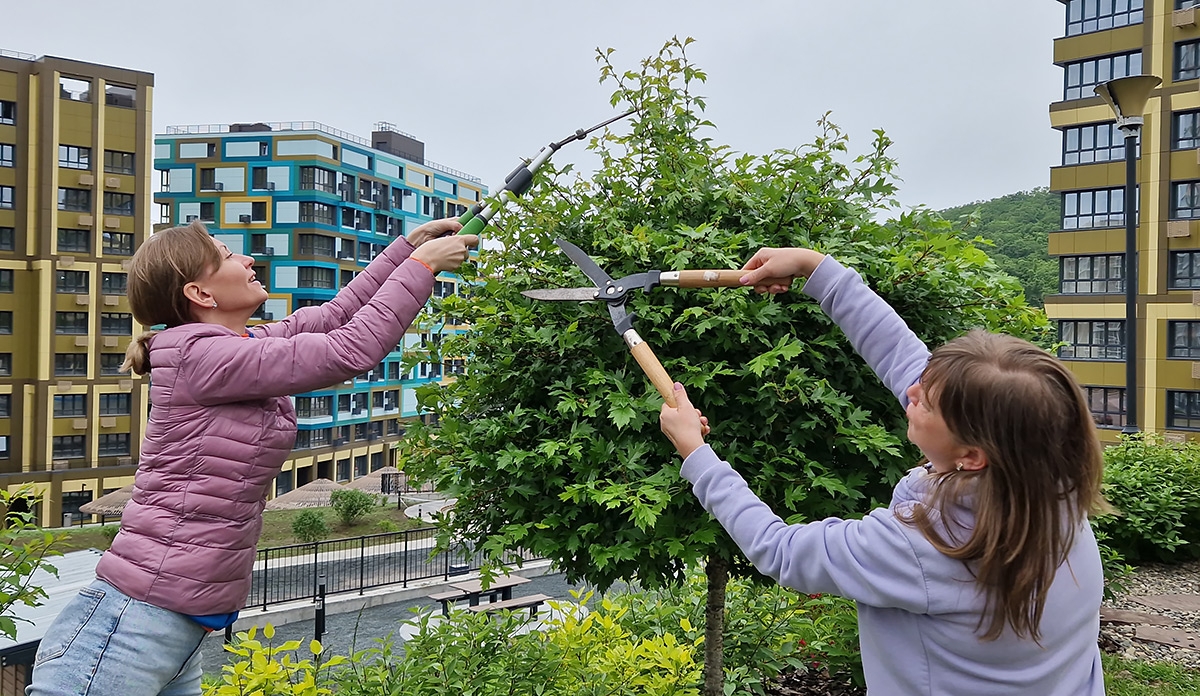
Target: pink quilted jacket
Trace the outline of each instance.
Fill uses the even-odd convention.
[[[303,308],[279,322],[254,327],[248,337],[214,324],[195,323],[169,328],[154,336],[150,343],[152,409],[141,450],[132,499],[124,509],[120,532],[97,566],[97,576],[133,598],[184,614],[201,615],[233,612],[246,605],[267,493],[294,443],[297,420],[289,395],[327,387],[374,368],[398,343],[432,292],[433,276],[420,262],[405,260],[414,248],[402,238],[391,245],[331,301],[319,307]]]

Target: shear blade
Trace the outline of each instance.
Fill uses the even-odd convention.
[[[521,294],[532,299],[544,301],[571,301],[580,302],[596,300],[597,289],[593,287],[582,287],[578,288],[566,288],[534,289],[522,291]]]

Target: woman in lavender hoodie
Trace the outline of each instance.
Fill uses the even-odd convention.
[[[460,267],[479,238],[472,235],[444,236],[461,228],[453,219],[425,223],[392,244],[332,300],[318,307],[302,308],[279,322],[246,329],[246,322],[267,297],[248,256],[233,253],[198,223],[154,233],[132,258],[127,291],[134,317],[144,326],[165,325],[165,330],[143,334],[130,345],[125,367],[150,376],[150,415],[141,449],[133,496],[123,513],[121,529],[97,567],[97,579],[64,608],[41,642],[26,696],[198,696],[201,692],[200,644],[206,632],[231,625],[247,599],[266,495],[295,441],[296,415],[288,395],[326,387],[370,370],[395,348],[431,293],[436,273]]]
[[[677,409],[663,406],[660,425],[684,459],[682,475],[693,484],[694,493],[760,571],[799,592],[831,592],[857,601],[863,664],[871,696],[997,694],[1096,695],[1105,693],[1097,640],[1103,581],[1101,561],[1086,515],[1105,506],[1100,496],[1102,457],[1091,414],[1078,383],[1059,361],[1041,349],[1017,338],[974,331],[930,353],[899,317],[860,277],[831,258],[807,249],[762,249],[747,263],[742,283],[776,294],[788,287],[759,285],[764,278],[806,276],[804,292],[816,299],[906,409],[909,438],[928,459],[896,485],[891,503],[858,520],[829,519],[788,526],[749,490],[744,480],[703,441],[709,425],[676,384]]]

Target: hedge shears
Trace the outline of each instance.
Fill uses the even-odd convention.
[[[645,271],[614,280],[595,261],[576,245],[560,238],[554,242],[593,283],[592,287],[536,289],[522,291],[522,295],[541,301],[605,301],[615,330],[624,340],[633,356],[668,406],[676,407],[673,382],[650,347],[637,332],[632,323],[637,316],[626,308],[626,303],[633,290],[648,291],[659,286],[689,288],[744,287],[740,280],[746,271],[736,270],[711,270]],[[761,284],[790,284],[791,279],[766,279]]]

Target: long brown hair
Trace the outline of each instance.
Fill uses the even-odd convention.
[[[170,327],[192,322],[190,302],[183,293],[184,286],[220,266],[222,259],[205,226],[199,222],[193,222],[188,225],[166,229],[152,234],[133,256],[130,264],[127,288],[127,295],[133,315],[138,322],[145,326],[163,325]],[[156,332],[148,331],[136,337],[129,345],[121,370],[144,374],[150,370],[148,343]]]
[[[1035,345],[1011,336],[973,331],[935,350],[920,380],[928,398],[960,445],[982,449],[987,465],[980,470],[934,474],[939,478],[924,505],[916,505],[904,521],[915,525],[942,554],[967,562],[987,600],[979,625],[984,640],[995,640],[1008,624],[1018,636],[1040,639],[1039,626],[1051,582],[1074,542],[1076,532],[1089,512],[1108,509],[1100,494],[1104,457],[1082,388],[1061,362]],[[969,499],[974,513],[974,526],[964,543],[955,538],[954,507]]]

